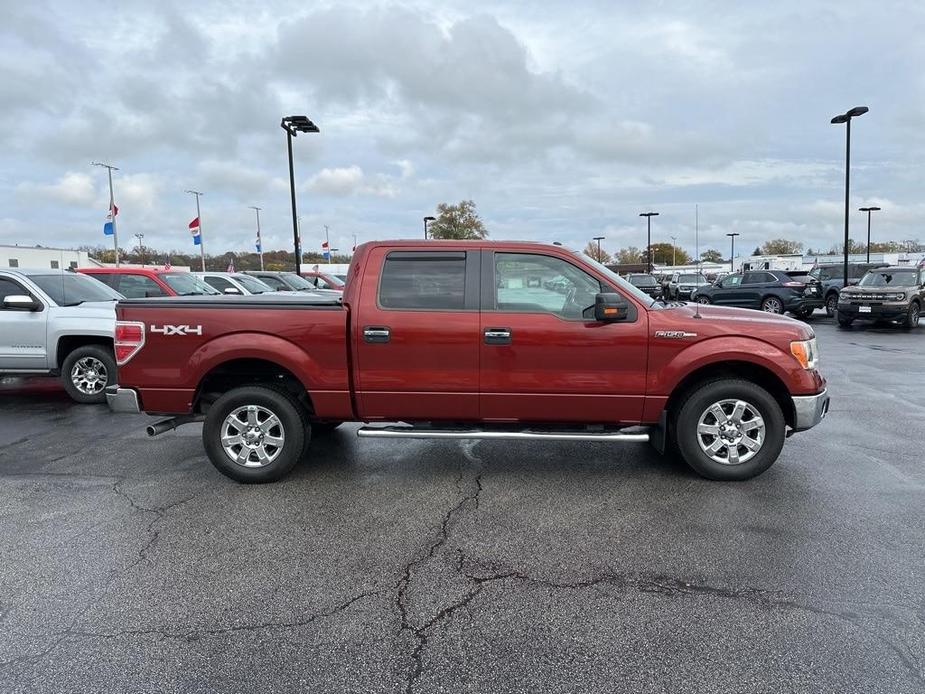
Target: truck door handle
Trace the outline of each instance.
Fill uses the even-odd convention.
[[[511,328],[486,328],[484,331],[484,340],[485,344],[496,345],[502,345],[511,344]]]
[[[383,326],[366,326],[363,330],[364,341],[368,343],[388,343],[390,340],[390,331],[389,327]]]

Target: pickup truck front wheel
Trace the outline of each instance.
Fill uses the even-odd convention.
[[[60,369],[65,392],[76,402],[86,404],[102,403],[106,402],[105,388],[116,382],[116,365],[111,349],[100,345],[93,344],[75,348],[65,358]]]
[[[674,428],[675,444],[685,461],[699,474],[709,479],[729,481],[745,480],[757,476],[769,468],[779,456],[786,435],[786,425],[780,406],[767,391],[751,382],[738,379],[723,379],[705,383],[688,394],[678,409]]]
[[[262,483],[276,481],[289,473],[302,456],[311,431],[303,408],[283,390],[261,386],[245,386],[226,392],[209,408],[203,427],[203,442],[209,459],[218,470],[230,478],[246,483]]]

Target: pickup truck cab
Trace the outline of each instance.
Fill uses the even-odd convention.
[[[106,401],[105,387],[116,382],[116,365],[113,352],[113,338],[115,319],[114,303],[122,297],[110,288],[91,279],[69,271],[16,269],[0,271],[0,374],[25,374],[61,376],[65,390],[72,399],[81,403],[101,403]]]
[[[119,267],[102,267],[80,268],[76,271],[88,275],[109,286],[127,298],[149,298],[169,296],[216,295],[222,294],[193,273],[162,268],[121,266]]]
[[[775,461],[788,434],[815,426],[827,412],[829,399],[817,365],[816,341],[811,327],[789,318],[724,307],[659,303],[594,260],[561,247],[525,242],[449,241],[369,242],[356,248],[342,301],[306,296],[122,300],[117,307],[116,342],[120,383],[107,392],[115,411],[140,411],[172,416],[149,427],[151,436],[189,421],[204,420],[203,441],[211,462],[223,473],[242,482],[265,482],[283,477],[305,453],[309,440],[347,420],[367,423],[357,431],[361,437],[545,440],[650,441],[659,451],[677,452],[699,473],[712,479],[741,480],[761,473]]]
[[[256,295],[275,292],[276,290],[258,279],[249,275],[242,273],[216,272],[195,272],[194,274],[220,293],[225,294],[250,295]]]

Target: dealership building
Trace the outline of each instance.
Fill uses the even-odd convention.
[[[86,251],[79,251],[70,249],[50,248],[38,246],[0,245],[0,268],[60,269],[64,269],[99,265],[91,259]]]

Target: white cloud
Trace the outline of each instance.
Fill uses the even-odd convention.
[[[67,205],[90,208],[97,204],[99,196],[94,184],[94,180],[89,174],[73,172],[68,172],[53,184],[46,184],[30,182],[21,182],[16,189],[18,194],[32,201],[57,202]]]

